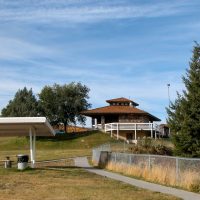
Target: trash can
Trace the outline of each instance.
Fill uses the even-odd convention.
[[[28,155],[19,154],[18,156],[17,154],[17,160],[18,168],[19,170],[23,170],[27,168],[28,167],[28,163],[29,157]]]
[[[12,162],[14,162],[9,159],[11,158],[7,156],[5,162],[5,168],[11,168],[12,166]]]

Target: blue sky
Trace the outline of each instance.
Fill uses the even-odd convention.
[[[90,100],[93,108],[106,105],[105,99],[124,97],[130,98],[140,104],[139,108],[147,111],[165,121],[166,115],[165,107],[168,105],[167,84],[170,83],[170,97],[172,101],[176,96],[176,91],[181,91],[184,87],[181,78],[184,74],[191,57],[194,41],[200,42],[200,19],[199,15],[200,5],[200,0],[170,0],[166,1],[152,0],[117,0],[109,1],[103,0],[99,1],[94,0],[0,0],[0,110],[5,106],[19,88],[27,87],[32,89],[37,95],[44,85],[51,85],[55,83],[64,84],[73,81],[80,82],[87,85],[90,89]]]

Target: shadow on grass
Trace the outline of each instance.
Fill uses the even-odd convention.
[[[94,169],[94,167],[90,166],[92,167],[85,167],[71,166],[52,166],[54,165],[51,166],[37,167],[32,170],[49,170],[47,169],[52,170],[53,169],[58,170],[73,169]]]
[[[61,135],[50,136],[48,137],[37,136],[37,140],[40,141],[45,141],[43,142],[50,141],[55,142],[59,141],[68,140],[72,140],[83,137],[91,135],[93,135],[99,132],[100,131],[96,131],[90,130],[92,131],[88,131],[81,133],[68,133]]]

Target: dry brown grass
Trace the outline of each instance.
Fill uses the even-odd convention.
[[[89,131],[88,130],[88,128],[76,126],[67,126],[67,132],[70,133],[75,133],[73,132],[78,133]]]
[[[67,128],[67,133],[80,133],[85,132],[89,130],[89,128],[77,126],[69,125],[65,128]],[[57,125],[53,126],[53,128],[59,130],[64,131],[64,125]]]
[[[29,170],[23,172],[19,172],[15,170],[6,170],[0,169],[0,200],[57,200],[103,200],[101,199],[110,200],[120,200],[124,199],[129,200],[135,199],[140,200],[177,200],[178,198],[163,194],[146,190],[141,189],[125,184],[92,174],[80,169],[76,168],[65,168],[64,171],[43,169]]]
[[[164,166],[166,167],[160,166],[153,166],[151,170],[149,170],[147,166],[143,167],[139,166],[120,163],[109,162],[106,167],[107,169],[127,175],[141,178],[151,182],[154,182],[170,186],[180,187],[184,188],[188,190],[191,190],[192,185],[200,180],[199,174],[193,171],[188,171],[180,172],[180,176],[181,178],[177,183],[176,178],[176,171],[170,166]]]

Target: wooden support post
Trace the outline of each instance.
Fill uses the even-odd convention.
[[[91,118],[91,128],[94,129],[95,129],[95,127],[94,118]]]
[[[119,123],[117,123],[117,141],[119,138]]]
[[[99,128],[97,126],[97,119],[96,118],[94,119],[95,125],[95,129]]]
[[[101,129],[103,130],[105,127],[105,116],[101,116]]]
[[[113,137],[113,127],[111,122],[111,137]]]

